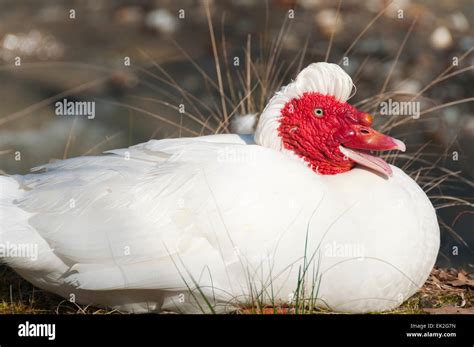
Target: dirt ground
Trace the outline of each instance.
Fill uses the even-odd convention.
[[[395,310],[385,312],[381,314],[474,314],[474,274],[452,268],[434,268],[430,276],[423,287],[416,294]],[[58,296],[41,290],[34,287],[6,267],[1,267],[0,272],[0,314],[121,314],[121,312],[74,304],[69,302]],[[294,312],[291,308],[280,308],[267,307],[263,308],[245,308],[237,312],[243,314],[290,314]],[[316,310],[312,313],[321,314],[331,313],[325,310]]]

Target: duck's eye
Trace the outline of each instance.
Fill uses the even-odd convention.
[[[324,112],[322,108],[315,108],[314,111],[313,110],[315,116],[318,117],[322,117],[324,116]]]

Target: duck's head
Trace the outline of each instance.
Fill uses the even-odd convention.
[[[326,63],[313,63],[300,72],[295,81],[283,88],[270,101],[260,117],[255,136],[256,142],[261,145],[279,150],[289,151],[304,159],[312,169],[321,174],[335,174],[345,172],[352,169],[357,163],[388,176],[392,176],[392,170],[386,162],[379,157],[369,154],[369,151],[405,150],[404,142],[382,134],[371,128],[372,122],[372,115],[358,110],[347,102],[353,90],[353,84],[351,79],[338,65]]]

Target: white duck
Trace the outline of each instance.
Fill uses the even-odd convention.
[[[267,304],[287,303],[303,296],[317,298],[316,304],[336,311],[353,312],[381,311],[395,308],[422,286],[435,262],[439,247],[439,229],[434,209],[422,189],[402,171],[361,150],[405,150],[404,143],[370,129],[372,118],[346,103],[353,88],[352,80],[338,65],[316,62],[310,65],[272,98],[260,117],[254,141],[238,135],[218,135],[190,138],[154,140],[128,148],[110,151],[108,155],[73,158],[45,165],[24,176],[0,177],[2,191],[0,244],[4,245],[2,260],[34,285],[80,303],[110,307],[131,312],[170,310],[179,312],[224,311],[256,299]],[[37,245],[38,257],[15,256],[8,250],[23,245]]]

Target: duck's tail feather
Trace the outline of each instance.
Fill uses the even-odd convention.
[[[20,211],[14,204],[14,200],[21,198],[22,193],[19,187],[19,183],[12,177],[6,176],[0,176],[0,260],[6,257],[5,249],[7,244],[9,231],[19,222],[20,217]]]
[[[31,260],[35,259],[35,250],[36,246],[31,243],[31,240],[28,240],[28,222],[29,214],[17,206],[16,202],[22,198],[23,192],[18,181],[14,177],[8,176],[0,176],[0,262],[5,263],[14,267],[27,268]],[[27,258],[32,259],[27,262]]]
[[[238,115],[232,118],[230,126],[232,133],[243,135],[247,135],[254,134],[258,118],[258,114],[255,113],[253,114]]]
[[[38,271],[53,272],[57,270],[64,270],[65,266],[63,262],[55,255],[53,250],[50,246],[41,236],[38,232],[28,221],[34,214],[26,211],[19,206],[26,192],[21,186],[21,176],[0,176],[0,263],[5,263],[20,272],[34,272]]]

